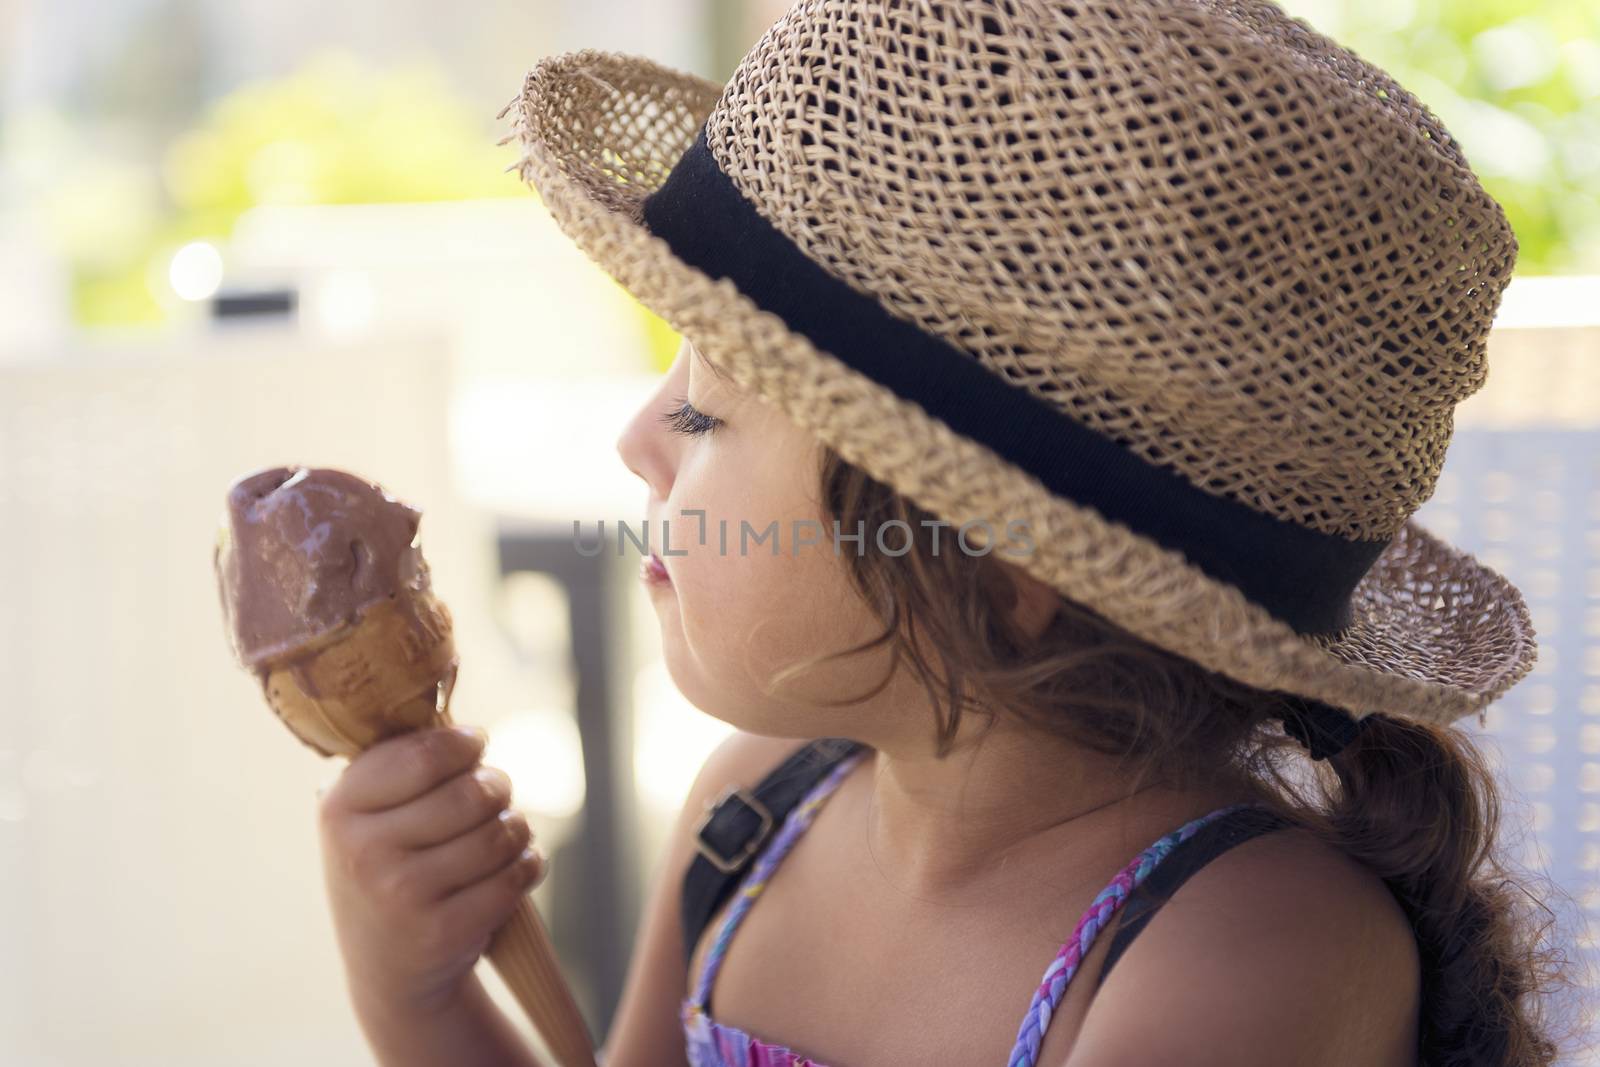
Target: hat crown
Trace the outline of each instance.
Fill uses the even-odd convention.
[[[741,62],[704,121],[708,149],[738,191],[810,260],[887,310],[977,359],[987,369],[1203,490],[1322,532],[1363,539],[1388,539],[1433,492],[1452,430],[1453,406],[1484,383],[1487,333],[1516,256],[1516,237],[1443,125],[1386,74],[1265,0],[1172,0],[1065,4],[907,0],[801,0],[773,25]]]

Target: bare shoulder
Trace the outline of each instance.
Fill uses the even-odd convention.
[[[1115,1067],[1178,1062],[1197,1065],[1370,1064],[1376,1067],[1408,1067],[1415,1063],[1415,1022],[1420,984],[1419,959],[1411,924],[1386,884],[1368,868],[1302,829],[1268,833],[1232,848],[1201,868],[1159,909],[1097,991],[1077,1036],[1066,1067]]]

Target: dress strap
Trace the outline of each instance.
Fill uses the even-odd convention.
[[[1081,917],[1073,931],[1045,972],[1019,1028],[1015,1044],[1007,1060],[1007,1067],[1034,1067],[1045,1030],[1067,986],[1100,930],[1107,924],[1132,891],[1142,884],[1172,851],[1207,825],[1233,812],[1253,805],[1242,803],[1220,808],[1194,819],[1157,840],[1123,868],[1099,894]]]
[[[861,746],[839,759],[825,776],[813,786],[787,816],[780,831],[761,854],[741,885],[735,903],[721,926],[711,947],[691,1001],[692,1010],[710,1014],[709,994],[734,930],[770,880],[776,868],[811,822],[823,802],[870,750],[865,746]]]
[[[730,788],[708,806],[696,829],[696,853],[684,875],[681,897],[681,917],[686,968],[692,965],[693,953],[708,923],[734,890],[756,854],[804,795],[841,759],[866,748],[862,743],[842,738],[823,738],[802,745],[751,790]]]
[[[1174,851],[1147,880],[1131,893],[1123,909],[1106,956],[1098,973],[1096,983],[1098,987],[1135,938],[1147,925],[1156,912],[1181,885],[1208,863],[1230,849],[1267,832],[1295,827],[1293,820],[1264,805],[1249,805],[1209,824]]]

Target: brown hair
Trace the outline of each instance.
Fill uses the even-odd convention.
[[[891,666],[871,692],[839,701],[847,704],[880,691],[904,660],[933,701],[936,752],[948,755],[963,713],[1002,714],[1133,764],[1135,784],[1151,777],[1182,785],[1214,780],[1222,767],[1239,773],[1266,805],[1381,875],[1411,920],[1421,959],[1420,1064],[1522,1067],[1553,1064],[1575,1025],[1555,1033],[1555,991],[1576,986],[1556,937],[1555,914],[1495,850],[1502,802],[1491,765],[1465,732],[1381,714],[1351,746],[1328,761],[1311,762],[1300,744],[1275,727],[1282,697],[1235,681],[1142,640],[1066,597],[1041,637],[1029,642],[1009,622],[1015,593],[1008,566],[994,554],[932,548],[936,518],[823,445],[822,503],[844,533],[865,532],[861,545],[874,546],[880,526],[898,520],[882,541],[891,551],[842,552],[853,585],[884,625],[871,641],[787,668],[779,679],[838,657],[887,647]],[[1540,896],[1565,896],[1541,877]]]

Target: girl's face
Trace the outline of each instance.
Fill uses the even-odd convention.
[[[839,731],[857,733],[872,704],[891,699],[892,685],[868,704],[830,710],[813,703],[865,691],[881,677],[886,661],[879,650],[822,666],[787,681],[770,694],[762,689],[778,670],[792,662],[852,646],[875,634],[879,625],[849,583],[842,553],[857,550],[854,542],[841,541],[838,553],[820,499],[820,442],[771,406],[714,374],[687,339],[663,381],[627,425],[616,446],[623,461],[647,486],[648,549],[659,556],[671,580],[646,583],[660,622],[666,663],[677,687],[700,709],[741,729],[774,737],[815,737]]]

